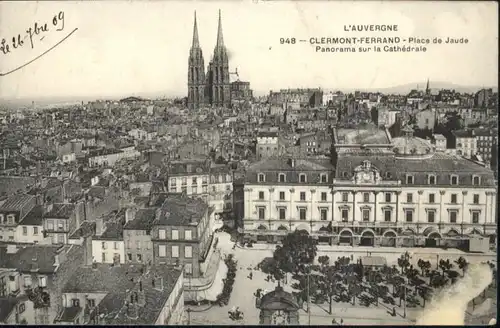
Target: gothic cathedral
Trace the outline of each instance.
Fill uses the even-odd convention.
[[[207,74],[205,75],[203,54],[199,43],[199,39],[197,27],[196,13],[195,11],[192,46],[190,50],[188,68],[188,98],[187,103],[189,109],[197,109],[206,105],[210,105],[216,107],[224,107],[229,108],[231,104],[230,94],[230,84],[228,54],[223,39],[221,13],[219,9],[219,15],[217,39],[212,59],[207,68]]]

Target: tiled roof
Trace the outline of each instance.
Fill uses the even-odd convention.
[[[13,268],[17,269],[21,272],[29,272],[34,268],[39,270],[38,273],[43,273],[50,274],[55,272],[56,268],[54,265],[55,261],[55,256],[59,253],[61,246],[53,246],[37,245],[35,246],[28,246],[20,249],[15,253],[3,255],[0,259],[0,267],[7,268]]]
[[[406,184],[406,177],[408,173],[414,176],[414,185],[427,185],[428,174],[436,174],[436,185],[445,185],[450,186],[450,174],[459,175],[459,186],[472,186],[472,176],[476,175],[481,177],[481,182],[482,186],[495,186],[495,180],[492,172],[487,168],[471,161],[466,159],[442,153],[436,153],[431,157],[424,159],[413,159],[397,158],[393,155],[373,155],[358,153],[352,153],[345,156],[341,156],[337,159],[336,176],[337,179],[351,180],[353,176],[354,169],[360,165],[366,160],[370,162],[380,173],[382,180],[401,180],[401,184]]]
[[[8,317],[17,304],[18,303],[18,299],[14,297],[3,297],[1,298],[0,299],[0,322],[4,322]]]
[[[73,306],[69,307],[65,307],[62,311],[54,321],[57,322],[73,322],[81,311],[82,311],[82,308],[78,306]]]
[[[197,224],[203,217],[208,209],[208,205],[201,199],[188,197],[180,194],[170,194],[165,200],[161,208],[161,214],[154,223],[156,225],[182,225]]]
[[[144,230],[149,231],[151,228],[155,219],[156,208],[146,208],[144,209],[140,209],[137,211],[134,219],[126,223],[124,227],[125,230]]]
[[[75,204],[72,204],[60,203],[58,204],[53,204],[53,206],[52,210],[44,215],[44,217],[53,218],[69,218],[72,214],[73,213],[75,208]]]
[[[10,197],[0,206],[0,210],[11,210],[18,211],[22,209],[30,202],[35,198],[34,196],[25,194],[21,194],[17,195],[14,195]]]
[[[247,170],[247,172],[282,171],[314,171],[319,170],[324,171],[333,169],[333,165],[331,165],[329,160],[306,159],[308,160],[296,159],[295,162],[295,167],[292,167],[291,161],[284,159],[267,159],[255,163],[250,166]]]
[[[41,226],[42,225],[43,219],[43,206],[39,205],[37,205],[21,220],[20,225]]]
[[[192,175],[199,174],[208,173],[210,169],[210,165],[209,161],[201,160],[190,160],[186,161],[174,161],[170,163],[169,168],[169,175]]]

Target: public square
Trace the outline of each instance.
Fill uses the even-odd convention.
[[[250,325],[259,324],[259,311],[256,307],[254,294],[258,288],[271,292],[276,286],[276,282],[266,281],[266,274],[254,268],[265,258],[272,257],[275,245],[257,244],[252,248],[242,248],[238,246],[233,249],[234,243],[226,233],[218,233],[219,240],[218,245],[223,254],[233,254],[238,262],[238,269],[228,306],[209,305],[191,306],[190,324],[200,324]],[[330,325],[334,317],[338,323],[342,319],[345,325],[367,325],[371,324],[386,325],[412,325],[423,309],[419,306],[415,308],[407,308],[407,317],[403,318],[403,310],[397,307],[398,316],[392,317],[389,313],[389,308],[384,305],[366,307],[359,305],[354,306],[350,304],[333,302],[333,314],[329,314],[328,304],[310,304],[311,308],[310,318],[306,310],[300,310],[300,324],[323,325]],[[423,259],[435,262],[439,251],[439,259],[447,259],[454,260],[458,258],[457,250],[423,249],[391,249],[369,248],[356,247],[350,250],[341,248],[333,248],[326,246],[318,246],[318,256],[328,255],[332,262],[339,257],[353,255],[354,260],[361,256],[365,256],[369,254],[373,256],[383,256],[387,258],[387,264],[391,266],[397,263],[397,259],[406,251],[414,255],[413,260]],[[495,255],[476,254],[467,256],[467,260],[471,263],[497,260]],[[234,307],[238,307],[244,313],[244,319],[235,322],[229,318],[228,311]],[[287,291],[292,292],[289,282],[282,287]],[[251,280],[248,276],[250,272],[254,272]]]

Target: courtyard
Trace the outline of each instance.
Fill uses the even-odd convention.
[[[242,248],[238,246],[233,249],[234,243],[228,234],[222,232],[217,234],[219,239],[218,247],[223,254],[233,254],[237,264],[237,270],[233,288],[228,305],[222,306],[205,304],[197,306],[186,306],[190,309],[189,318],[189,324],[250,325],[259,324],[259,310],[255,307],[256,298],[254,294],[259,288],[266,292],[272,291],[277,286],[276,282],[266,280],[267,275],[260,271],[255,269],[264,258],[273,256],[275,245],[257,244],[252,248]],[[328,302],[321,304],[315,304],[310,302],[311,313],[306,312],[306,304],[302,307],[305,309],[299,311],[300,324],[325,325],[330,325],[334,317],[338,323],[342,319],[345,325],[367,325],[371,324],[386,325],[413,325],[416,319],[423,309],[419,306],[406,308],[406,317],[403,316],[403,309],[396,305],[396,316],[391,316],[392,306],[378,301],[378,306],[372,305],[368,307],[357,304],[332,302],[332,314],[330,314]],[[496,256],[492,254],[464,254],[456,250],[426,249],[422,248],[414,249],[385,249],[368,247],[344,248],[334,248],[318,247],[318,256],[327,255],[333,263],[337,258],[345,256],[350,257],[355,261],[360,257],[369,256],[382,256],[386,258],[388,266],[396,265],[402,253],[408,252],[411,256],[409,261],[416,267],[418,259],[426,260],[437,267],[440,259],[456,260],[458,256],[466,256],[469,263],[483,262],[496,260]],[[237,306],[243,312],[244,316],[242,320],[234,321],[229,318],[228,311]],[[285,291],[293,292],[289,278],[287,283],[282,286]],[[248,278],[251,271],[253,275],[252,279]]]

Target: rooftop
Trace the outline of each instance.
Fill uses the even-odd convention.
[[[183,225],[198,224],[200,220],[204,217],[209,207],[201,198],[193,198],[180,194],[169,194],[161,206],[161,213],[154,223],[158,225],[175,225],[173,226]]]
[[[71,216],[75,209],[75,204],[61,203],[57,203],[59,204],[53,204],[52,210],[51,210],[43,216],[45,217],[50,218],[68,218]]]
[[[20,225],[41,226],[43,221],[43,215],[44,209],[43,211],[43,206],[39,205],[37,205],[21,220]]]
[[[355,129],[336,129],[335,132],[336,137],[335,140],[336,144],[342,145],[355,144],[389,144],[390,141],[385,130],[381,130],[374,127],[369,126],[365,128]]]
[[[281,158],[270,158],[255,163],[251,165],[247,168],[247,171],[259,172],[266,171],[320,171],[331,170],[334,168],[329,159],[295,159],[295,164],[292,164],[292,160]]]
[[[61,253],[61,250],[70,246],[35,245],[37,246],[29,246],[21,248],[15,253],[8,254],[4,252],[1,252],[4,248],[0,249],[0,263],[0,267],[7,268],[13,268],[17,269],[21,272],[29,272],[36,269],[38,273],[52,274],[56,272],[57,267],[54,265],[57,254]]]
[[[126,223],[123,230],[144,230],[149,231],[151,228],[155,219],[156,208],[146,208],[140,209],[136,212],[134,219]]]
[[[18,195],[14,195],[8,198],[0,207],[0,211],[18,211],[22,209],[30,202],[35,198],[34,196],[25,194],[20,194]]]

